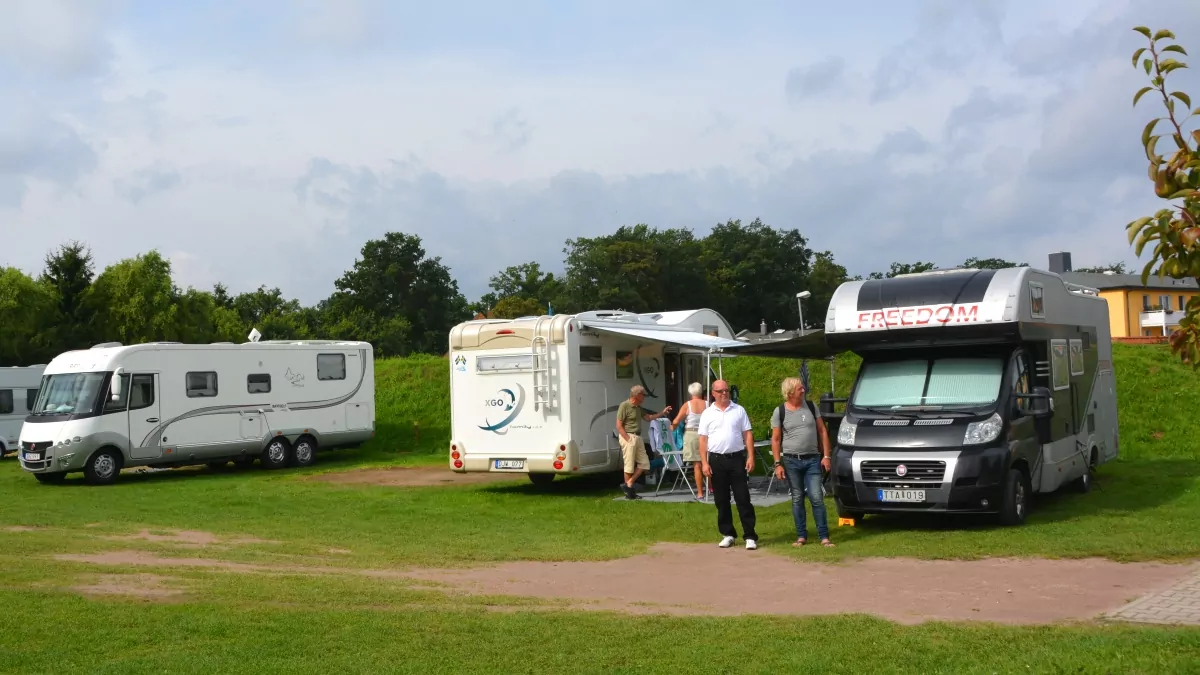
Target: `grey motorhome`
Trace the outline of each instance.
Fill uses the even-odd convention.
[[[994,270],[944,270],[843,283],[834,293],[827,313],[825,338],[830,349],[855,351],[863,360],[838,429],[832,476],[834,499],[843,518],[879,512],[968,512],[996,514],[1004,524],[1022,524],[1028,515],[1031,493],[1048,493],[1070,483],[1083,492],[1090,491],[1093,467],[1117,457],[1119,434],[1107,302],[1093,289],[1066,282],[1056,274],[1027,267]]]

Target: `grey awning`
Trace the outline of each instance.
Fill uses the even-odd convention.
[[[586,322],[582,324],[587,328],[603,332],[637,338],[643,340],[707,350],[712,349],[739,349],[746,346],[746,342],[713,336],[698,332],[649,328],[638,328]]]

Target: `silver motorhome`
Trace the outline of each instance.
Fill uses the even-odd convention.
[[[825,340],[831,348],[856,352],[864,359],[838,429],[832,479],[836,504],[843,518],[878,512],[968,512],[997,514],[1004,524],[1023,524],[1028,513],[1031,493],[1051,492],[1069,483],[1085,493],[1092,487],[1092,468],[1118,457],[1119,432],[1107,302],[1093,289],[1069,283],[1054,273],[1021,267],[997,270],[946,270],[843,283],[836,291],[828,309]]]

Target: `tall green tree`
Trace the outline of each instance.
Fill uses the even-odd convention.
[[[57,311],[55,295],[51,287],[37,282],[18,268],[0,266],[0,367],[15,366],[25,366],[46,362],[58,353],[53,336]]]
[[[44,261],[44,269],[38,281],[51,288],[55,297],[55,322],[53,340],[57,348],[62,351],[85,348],[92,343],[92,325],[93,313],[85,299],[94,278],[93,259],[90,249],[80,242],[73,241],[60,246],[57,251],[47,254]]]
[[[738,330],[745,328],[756,329],[764,319],[770,324],[792,327],[798,324],[795,295],[799,292],[808,289],[813,255],[804,236],[796,229],[784,230],[770,227],[757,218],[745,226],[739,219],[716,225],[703,241],[702,268],[706,272],[711,304]]]
[[[328,306],[333,313],[330,325],[338,325],[339,318],[372,316],[371,324],[378,326],[407,326],[409,333],[406,344],[393,354],[419,352],[440,354],[445,352],[449,330],[457,323],[469,317],[467,304],[449,270],[438,257],[427,257],[419,236],[389,231],[382,239],[368,241],[361,250],[361,257],[335,284],[337,289]],[[389,329],[388,335],[397,335],[393,329]],[[394,322],[402,318],[403,324]]]
[[[935,269],[936,264],[931,262],[920,262],[906,263],[893,262],[890,266],[889,271],[885,273],[877,272],[872,272],[867,278],[874,279],[892,278],[904,274],[911,274],[923,272]]]
[[[180,316],[179,293],[172,281],[170,261],[162,257],[155,249],[148,253],[125,259],[107,267],[95,280],[88,294],[87,305],[95,317],[96,338],[106,341],[118,341],[124,344],[170,340],[176,335]]]
[[[805,327],[811,328],[823,326],[827,314],[828,306],[837,287],[849,279],[846,268],[835,261],[833,254],[829,251],[815,253],[809,278],[808,289],[812,296],[803,302]]]
[[[1177,39],[1170,30],[1163,29],[1153,33],[1149,27],[1139,26],[1133,29],[1142,34],[1149,44],[1134,51],[1132,61],[1135,68],[1141,65],[1151,82],[1133,95],[1134,106],[1148,93],[1155,91],[1166,111],[1166,117],[1155,117],[1145,126],[1141,138],[1149,164],[1148,175],[1153,182],[1155,195],[1169,203],[1153,215],[1140,218],[1128,224],[1126,228],[1129,240],[1139,258],[1147,246],[1152,246],[1152,253],[1142,272],[1142,282],[1146,282],[1151,273],[1178,279],[1190,278],[1200,285],[1200,129],[1185,130],[1185,126],[1200,113],[1200,107],[1193,110],[1190,96],[1182,91],[1171,91],[1166,82],[1170,73],[1188,66],[1172,55],[1188,55],[1182,46],[1164,42]],[[1195,367],[1200,369],[1200,296],[1188,302],[1178,330],[1171,335],[1172,350]],[[1165,132],[1175,147],[1167,149],[1166,156],[1158,154],[1161,135],[1155,134],[1160,122],[1165,122]]]
[[[682,229],[657,230],[645,224],[623,226],[611,235],[566,240],[565,282],[561,295],[563,306],[560,310],[574,312],[597,309],[620,309],[633,312],[663,311],[700,306],[706,297],[706,286],[702,260],[703,248],[690,230]]]

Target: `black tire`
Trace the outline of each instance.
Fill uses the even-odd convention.
[[[866,514],[862,511],[852,509],[848,509],[844,507],[840,499],[835,496],[834,500],[837,513],[839,518],[850,518],[860,522]]]
[[[1031,489],[1028,479],[1023,472],[1016,468],[1010,468],[1005,480],[1003,500],[999,516],[1000,523],[1007,526],[1023,525],[1028,515],[1031,493]]]
[[[315,462],[317,449],[316,443],[311,437],[301,437],[292,448],[289,455],[291,465],[297,467],[303,467],[310,466]]]
[[[271,470],[283,468],[287,465],[290,452],[290,445],[286,439],[280,436],[271,439],[262,451],[260,459],[263,467]]]
[[[66,472],[56,472],[52,473],[36,473],[32,475],[41,483],[46,484],[59,484],[65,481],[66,476]]]
[[[529,479],[535,486],[544,486],[549,485],[555,478],[555,473],[528,473]]]
[[[121,469],[121,456],[118,451],[108,448],[104,448],[94,453],[88,460],[84,468],[85,480],[87,484],[96,486],[103,485],[110,485],[116,481]]]
[[[1094,449],[1090,455],[1089,464],[1084,474],[1072,482],[1071,486],[1074,491],[1083,494],[1091,492],[1093,485],[1093,474],[1096,464],[1097,455]]]

